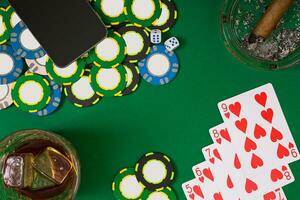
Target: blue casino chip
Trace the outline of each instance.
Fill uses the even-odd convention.
[[[12,83],[14,81],[20,76],[22,72],[24,67],[24,63],[22,59],[14,53],[12,47],[5,45],[0,45],[0,83],[1,85],[4,84]]]
[[[13,29],[11,35],[11,44],[16,53],[20,56],[27,59],[37,59],[43,57],[46,53],[39,43],[35,38],[30,31],[23,22],[19,22]]]
[[[140,71],[140,73],[144,80],[145,80],[149,83],[155,85],[163,85],[168,83],[172,81],[176,76],[179,70],[179,64],[178,59],[175,53],[176,52],[171,51],[169,52],[164,45],[155,45],[151,47],[151,51],[150,52],[145,59],[139,62],[138,64]]]
[[[60,104],[62,97],[62,86],[61,86],[57,84],[48,77],[47,76],[43,76],[49,81],[51,88],[51,99],[48,105],[44,108],[43,109],[33,113],[31,114],[38,116],[46,116],[52,113],[57,110]]]

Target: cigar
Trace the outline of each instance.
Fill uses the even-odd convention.
[[[265,39],[273,32],[280,21],[289,8],[292,4],[294,0],[272,0],[271,4],[268,7],[266,11],[260,20],[257,24],[255,28],[252,32],[249,37],[249,44],[254,43],[259,39]]]

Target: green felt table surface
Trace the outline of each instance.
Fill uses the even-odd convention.
[[[208,129],[223,122],[217,108],[217,103],[222,100],[269,82],[273,84],[297,144],[300,145],[300,100],[300,66],[281,71],[260,71],[239,63],[224,47],[220,31],[220,11],[222,0],[205,1],[193,0],[186,1],[178,0],[176,2],[179,12],[179,16],[176,26],[164,37],[177,36],[181,42],[181,46],[176,52],[180,59],[180,72],[176,80],[170,84],[159,87],[150,85],[143,81],[137,92],[129,96],[118,98],[105,98],[100,103],[93,107],[82,109],[77,108],[65,100],[59,111],[49,117],[39,118],[21,111],[14,107],[0,112],[0,137],[4,137],[17,130],[35,128],[53,131],[62,135],[71,141],[77,149],[80,156],[82,168],[81,186],[76,199],[81,200],[112,200],[111,184],[115,175],[120,168],[133,166],[142,154],[149,151],[159,151],[168,154],[173,160],[176,166],[176,180],[172,186],[180,199],[186,199],[180,187],[182,183],[193,178],[192,166],[205,160],[200,149],[212,142],[208,133]],[[284,188],[289,200],[297,200],[300,186],[300,161],[290,165],[297,181]]]

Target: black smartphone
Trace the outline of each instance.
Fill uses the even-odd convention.
[[[10,4],[15,10],[44,49],[57,66],[63,67],[68,65],[85,53],[106,37],[107,31],[105,26],[99,17],[86,0],[9,0]]]

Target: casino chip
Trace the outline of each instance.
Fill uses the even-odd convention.
[[[11,33],[12,29],[9,23],[9,17],[8,13],[7,13],[5,8],[0,8],[0,44],[3,44],[9,40],[10,38]]]
[[[155,191],[150,193],[144,194],[143,193],[142,200],[177,200],[177,198],[175,192],[169,187],[167,187],[159,191]]]
[[[157,20],[160,16],[162,11],[161,4],[160,0],[126,0],[125,3],[125,12],[129,21],[134,24],[145,27],[151,26],[153,22]]]
[[[149,31],[152,29],[159,29],[163,32],[167,32],[175,23],[177,18],[177,10],[175,5],[173,1],[171,0],[161,0],[162,6],[162,11],[160,16],[157,20],[153,22],[151,27],[150,27]]]
[[[83,74],[84,73],[85,63],[83,59],[78,59],[78,60],[63,68],[56,66],[52,60],[53,59],[48,59],[46,63],[46,69],[48,74],[50,78],[56,82],[56,83],[65,85],[69,85],[78,81]]]
[[[11,84],[0,85],[0,110],[6,109],[7,108],[11,105],[13,104],[12,93],[11,95],[12,87],[12,83],[9,83]]]
[[[95,2],[93,5],[93,6],[98,14],[99,14],[104,23],[110,25],[115,25],[119,24],[123,22],[127,19],[125,14],[124,11],[125,10],[124,7],[125,1],[123,0],[95,0]]]
[[[129,63],[124,63],[123,66],[125,67],[127,75],[127,79],[126,88],[123,90],[121,95],[124,96],[129,94],[133,92],[138,88],[140,79],[139,70],[137,66],[133,64]]]
[[[116,199],[121,200],[140,200],[142,196],[145,196],[150,192],[145,189],[143,185],[138,182],[136,177],[135,174],[135,170],[132,168],[125,168],[120,171],[115,178],[113,184],[112,182],[112,187],[113,193]]]
[[[46,55],[40,58],[36,59],[25,59],[25,61],[28,67],[30,72],[46,76],[47,75],[46,64],[46,63],[49,58],[47,54]]]
[[[31,59],[36,59],[44,56],[46,53],[39,43],[32,34],[22,21],[21,20],[13,29],[11,35],[11,44],[16,53],[20,56],[24,58]]]
[[[13,84],[12,91],[12,95],[14,102],[14,104],[22,110],[24,111],[31,112],[37,112],[37,111],[42,109],[47,106],[51,99],[51,89],[48,81],[43,77],[39,75],[30,73],[28,73],[18,78],[16,82]]]
[[[152,152],[144,155],[138,162],[135,169],[136,173],[137,180],[143,184],[148,190],[153,191],[158,191],[165,187],[169,186],[172,181],[173,181],[174,177],[174,169],[170,159],[165,155],[161,153],[152,153]]]
[[[98,95],[107,97],[120,96],[121,96],[123,90],[126,88],[127,76],[125,67],[121,65],[118,66],[114,68],[100,68],[96,66],[95,66],[91,69],[90,80],[92,87],[96,92]]]
[[[124,39],[126,43],[127,49],[127,54],[125,60],[127,62],[134,63],[145,58],[146,56],[150,51],[150,40],[148,32],[143,28],[142,27],[138,27],[132,24],[128,24],[118,29],[118,31],[122,36]]]
[[[174,51],[170,52],[169,52],[164,45],[153,45],[150,52],[146,58],[138,63],[139,69],[140,69],[140,73],[144,80],[154,85],[163,85],[168,83],[173,80],[176,76],[178,72],[179,68],[179,64],[178,59]]]
[[[20,21],[21,23],[21,19],[20,18],[15,11],[10,5],[6,10],[7,13],[9,17],[9,23],[11,28],[14,28]]]
[[[121,63],[122,63],[125,58],[126,53],[127,51],[126,44],[124,40],[120,34],[116,32],[110,32],[107,38],[106,38],[99,43],[90,53],[89,58],[86,60],[90,63],[94,62],[93,63],[98,66],[104,67],[105,68],[109,68],[117,66]]]
[[[57,84],[48,77],[47,76],[43,76],[49,81],[51,88],[51,99],[49,103],[42,109],[36,112],[31,113],[34,115],[41,116],[46,116],[56,111],[58,108],[60,104],[62,97],[62,86],[61,86]]]
[[[23,70],[24,64],[22,59],[14,53],[13,49],[9,46],[5,45],[0,45],[0,84],[6,84],[11,83],[17,79],[21,74]]]
[[[95,92],[91,86],[89,79],[90,71],[90,69],[85,69],[85,71],[82,77],[76,82],[71,85],[65,86],[65,93],[67,97],[75,106],[82,107],[86,107],[94,105],[100,100],[100,96]]]

